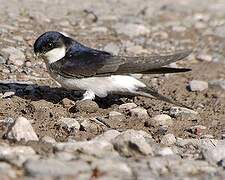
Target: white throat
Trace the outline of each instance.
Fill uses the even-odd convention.
[[[63,47],[55,48],[53,49],[44,54],[45,58],[49,64],[53,63],[61,59],[65,56],[66,52],[66,48],[65,46],[61,46]]]

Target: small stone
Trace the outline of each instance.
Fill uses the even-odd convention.
[[[13,64],[17,66],[20,66],[24,64],[25,60],[25,56],[23,52],[17,48],[11,47],[6,48],[2,49],[2,52],[10,54],[9,55],[9,63]]]
[[[0,64],[5,64],[7,60],[7,59],[0,54]]]
[[[5,92],[1,97],[2,98],[9,98],[15,95],[15,92],[13,91],[7,91],[9,92]]]
[[[125,115],[119,112],[115,111],[111,111],[110,113],[109,111],[109,119],[115,121],[121,121],[125,119]]]
[[[9,179],[11,178],[15,179],[13,178],[16,178],[16,171],[14,171],[12,167],[8,164],[5,162],[0,162],[0,176],[3,177],[1,176],[6,175],[10,177]]]
[[[106,45],[103,50],[111,53],[114,55],[118,55],[120,51],[120,48],[114,43],[110,43]]]
[[[170,147],[164,147],[160,149],[159,149],[157,153],[156,154],[160,156],[164,156],[173,155],[174,153]]]
[[[212,86],[218,87],[225,90],[225,80],[221,79],[217,79],[219,80],[213,80],[209,81],[209,85]]]
[[[212,57],[212,56],[208,54],[201,53],[197,55],[196,58],[198,60],[202,61],[211,62],[213,58]]]
[[[19,117],[8,129],[7,133],[5,135],[7,139],[9,139],[19,141],[23,140],[26,141],[37,141],[39,140],[29,121],[25,118],[23,117]]]
[[[105,140],[110,142],[116,137],[120,134],[120,132],[116,130],[109,130],[107,131],[102,134],[95,137],[94,140],[99,140],[97,141]]]
[[[213,139],[215,137],[213,135],[209,134],[204,134],[206,135],[201,135],[201,139]]]
[[[114,27],[117,32],[117,33],[126,35],[132,38],[133,37],[139,36],[142,35],[148,35],[150,32],[150,30],[145,26],[141,24],[134,24],[130,23],[130,24],[117,23]]]
[[[124,156],[128,157],[132,156],[145,155],[151,155],[153,152],[152,148],[147,142],[144,136],[137,131],[133,130],[127,130],[119,135],[115,138],[112,140],[114,147],[118,152]]]
[[[189,82],[189,87],[191,91],[203,91],[207,89],[208,89],[208,82],[197,80],[193,80]]]
[[[10,117],[6,117],[6,118],[0,121],[1,122],[3,122],[3,125],[6,127],[10,127],[15,121],[16,120]]]
[[[55,145],[55,149],[56,151],[60,151],[72,153],[76,153],[89,155],[97,157],[106,157],[110,155],[118,155],[115,151],[112,144],[109,142],[105,140],[100,140],[92,139],[94,140],[86,141],[81,141],[77,142],[77,141],[62,143],[58,143]]]
[[[175,144],[176,140],[175,136],[172,134],[167,134],[163,136],[161,140],[161,144],[168,145],[166,146],[170,146],[174,144]]]
[[[62,101],[63,107],[65,108],[69,108],[75,105],[75,102],[67,98],[64,98]]]
[[[66,152],[57,152],[56,151],[55,156],[58,160],[65,161],[70,161],[75,159],[75,157],[72,153]]]
[[[204,150],[203,151],[203,155],[206,160],[212,164],[216,164],[220,161],[225,158],[225,145],[220,145],[216,146],[216,147]]]
[[[138,106],[134,103],[126,103],[119,106],[120,111],[121,110],[126,110],[124,111],[129,110],[137,107]]]
[[[55,177],[62,176],[74,176],[82,172],[84,172],[90,170],[90,168],[86,162],[80,160],[76,161],[67,162],[54,159],[41,159],[39,160],[28,160],[28,161],[24,163],[24,168],[27,174],[31,175],[32,176],[51,176]]]
[[[27,159],[34,158],[34,159],[38,157],[37,156],[35,152],[31,147],[27,146],[16,146],[0,145],[0,160],[2,161],[6,161],[11,163],[9,164],[13,164],[19,167],[22,166],[22,165]]]
[[[56,142],[57,141],[53,138],[49,136],[43,136],[41,140],[43,142],[50,143],[51,144],[55,144]]]
[[[81,129],[87,132],[94,133],[94,134],[98,132],[98,128],[97,124],[93,122],[88,119],[83,119],[83,121],[79,124],[81,125]]]
[[[93,32],[102,33],[107,33],[108,29],[105,27],[94,27],[90,30]]]
[[[176,117],[174,118],[181,117],[183,119],[191,120],[195,120],[199,118],[198,116],[198,112],[197,112],[193,110],[181,107],[171,107],[170,112],[169,110],[169,115],[172,117]]]
[[[205,126],[199,125],[195,125],[197,126],[193,126],[186,129],[188,131],[192,133],[193,134],[200,136],[203,132],[203,131],[207,129]]]
[[[214,33],[212,34],[216,34],[215,35],[220,37],[225,38],[225,26],[223,22],[223,25],[217,26],[215,29]]]
[[[62,127],[67,129],[69,131],[76,130],[74,129],[79,130],[80,128],[80,124],[76,119],[72,118],[61,118],[59,121],[59,123]]]
[[[151,122],[153,125],[166,127],[171,126],[173,125],[173,121],[171,117],[169,115],[163,114],[159,114],[161,115],[157,115],[152,118],[151,117]]]
[[[141,107],[138,107],[134,108],[129,110],[129,111],[132,117],[135,117],[139,119],[148,119],[149,117],[147,110]]]
[[[182,32],[186,31],[186,27],[182,26],[173,26],[172,29],[173,31],[178,32]]]
[[[135,55],[138,54],[136,55],[141,54],[146,54],[149,52],[141,46],[139,45],[134,45],[136,46],[131,46],[126,48],[126,52],[129,54],[133,54]]]
[[[75,110],[79,112],[93,113],[98,111],[99,107],[97,103],[91,100],[82,100],[84,101],[80,101],[76,102],[75,106]]]
[[[26,61],[25,64],[26,67],[31,67],[32,65],[33,64],[29,61]]]
[[[124,162],[120,160],[107,158],[105,159],[99,159],[95,161],[91,164],[92,168],[93,169],[97,169],[99,173],[100,175],[101,173],[101,178],[99,179],[110,179],[114,180],[119,179],[135,179],[131,177],[133,177],[133,173],[130,167]]]

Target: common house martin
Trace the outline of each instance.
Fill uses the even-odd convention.
[[[186,72],[192,70],[185,68],[178,68],[164,67],[164,66],[182,59],[188,56],[192,52],[191,50],[181,51],[168,55],[153,55],[145,57],[137,57],[115,56],[108,52],[90,48],[84,45],[61,33],[54,31],[49,31],[41,35],[34,43],[34,51],[36,55],[42,57],[46,64],[49,73],[53,79],[60,83],[62,87],[73,90],[84,90],[83,99],[95,100],[95,96],[101,97],[105,97],[109,94],[115,93],[122,94],[127,94],[137,96],[153,97],[176,105],[185,106],[168,98],[160,94],[153,88],[148,86],[139,80],[129,75],[138,73],[145,74],[157,74]]]

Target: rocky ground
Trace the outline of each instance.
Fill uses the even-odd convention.
[[[58,178],[73,179],[225,179],[225,53],[225,0],[164,0],[156,1],[134,0],[125,0],[121,1],[111,0],[86,1],[80,0],[69,1],[63,0],[35,0],[14,0],[8,1],[0,0],[0,129],[1,140],[0,145],[0,179],[54,179]],[[189,67],[193,69],[190,73],[167,75],[136,75],[136,77],[159,90],[163,94],[194,109],[192,110],[182,108],[153,99],[138,97],[128,97],[112,96],[92,102],[90,101],[76,102],[81,96],[81,92],[73,92],[60,88],[49,76],[43,61],[34,57],[32,47],[35,40],[42,32],[53,30],[67,33],[75,39],[89,46],[108,51],[114,54],[137,56],[159,53],[172,53],[177,50],[194,49],[193,53],[184,61],[170,64],[174,67]]]

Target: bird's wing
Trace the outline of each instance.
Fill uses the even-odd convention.
[[[78,52],[72,51],[68,51],[65,57],[51,64],[50,68],[57,73],[69,77],[74,77],[79,78],[97,76],[105,76],[114,74],[115,75],[121,74],[142,73],[150,74],[153,73],[167,73],[182,72],[190,70],[188,69],[183,69],[169,68],[161,67],[182,59],[189,55],[192,51],[183,51],[177,52],[171,55],[155,55],[144,57],[132,57],[114,56],[109,53],[92,49],[87,49],[89,50],[77,51]]]

